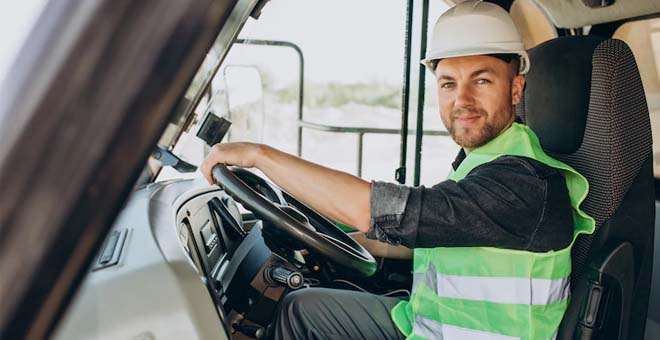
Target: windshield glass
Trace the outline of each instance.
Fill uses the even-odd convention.
[[[208,148],[195,135],[205,115],[210,114],[226,118],[233,124],[224,141],[249,141],[263,143],[314,162],[368,179],[393,181],[395,172],[399,165],[401,139],[400,135],[406,18],[406,1],[383,2],[375,0],[356,2],[347,0],[310,3],[302,0],[281,0],[267,4],[258,20],[249,19],[212,81],[196,111],[195,125],[182,134],[173,152],[192,164],[200,164]],[[422,163],[422,183],[433,183],[447,175],[437,170],[449,168],[436,163],[450,163],[457,149],[447,136],[426,135],[424,146],[428,150]],[[429,129],[444,130],[437,113],[437,105],[432,104],[424,113]],[[415,139],[414,131],[409,134],[408,153],[408,182],[412,182]],[[164,168],[156,180],[201,176],[197,173],[180,174],[172,168]],[[414,54],[411,61],[412,78],[411,84],[415,84],[419,57]],[[434,15],[445,10],[446,4],[439,2],[430,9]],[[417,108],[411,107],[409,119],[411,129],[415,126]],[[421,7],[415,10],[415,24],[420,21]],[[419,49],[419,41],[413,43],[413,52]],[[336,24],[340,16],[342,25]]]
[[[45,0],[26,0],[24,1],[7,1],[0,3],[0,43],[0,83],[4,82],[8,71],[13,63],[18,54],[19,50],[27,38],[32,28],[36,22],[47,1]]]

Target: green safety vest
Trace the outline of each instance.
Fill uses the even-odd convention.
[[[476,167],[504,155],[520,156],[534,159],[559,170],[565,178],[573,213],[574,229],[573,242],[564,249],[544,253],[488,247],[457,247],[419,248],[414,250],[414,264],[413,293],[409,301],[402,301],[391,310],[392,317],[399,330],[410,339],[442,339],[446,340],[463,339],[553,339],[569,302],[571,265],[571,248],[578,234],[594,232],[595,220],[578,208],[588,194],[588,181],[571,167],[544,154],[536,135],[525,125],[514,123],[509,129],[488,143],[471,151],[457,169],[448,175],[450,180],[458,181],[462,179]]]

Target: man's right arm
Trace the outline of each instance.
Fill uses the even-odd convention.
[[[446,180],[430,188],[420,187],[412,188],[391,183],[373,182],[371,212],[373,225],[365,235],[369,238],[413,248],[454,247],[493,247],[541,252],[563,249],[571,242],[573,234],[572,210],[564,178],[559,171],[534,160],[511,156],[504,156],[476,168],[460,181]]]
[[[299,200],[330,219],[355,228],[363,232],[369,230],[370,216],[370,184],[358,177],[313,163],[264,145],[249,143],[223,143],[214,145],[200,168],[208,183],[215,184],[211,174],[213,167],[219,163],[244,167],[256,167],[268,176],[274,183]]]

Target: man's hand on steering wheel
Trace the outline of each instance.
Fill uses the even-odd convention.
[[[247,168],[257,167],[257,161],[262,150],[268,147],[264,145],[246,142],[238,142],[234,143],[229,143],[215,144],[211,149],[209,153],[201,165],[200,169],[204,177],[212,185],[216,183],[212,176],[212,168],[218,164],[232,165]]]
[[[370,207],[371,183],[353,175],[316,164],[264,145],[251,143],[221,143],[213,146],[209,154],[201,166],[201,171],[209,183],[214,184],[212,169],[217,164],[233,165],[241,167],[256,167],[272,180],[277,185],[296,198],[328,218],[366,233],[370,226]]]
[[[314,164],[263,145],[250,143],[227,143],[215,145],[200,168],[209,183],[222,185],[226,192],[261,219],[268,222],[271,227],[284,233],[310,250],[348,269],[360,276],[370,276],[376,271],[376,264],[371,254],[324,216],[346,223],[346,219],[342,220],[337,218],[348,211],[348,215],[369,217],[369,201],[370,187],[368,182],[351,175]],[[225,165],[236,165],[240,167],[258,167],[276,183],[284,183],[283,188],[291,192],[284,194],[278,186],[269,182],[250,172],[239,168],[230,169]],[[288,196],[286,201],[269,198],[259,193],[266,187],[278,197]],[[313,226],[309,220],[315,221]]]

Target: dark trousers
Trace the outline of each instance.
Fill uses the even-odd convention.
[[[400,333],[390,317],[390,311],[401,300],[397,298],[387,297],[361,292],[320,288],[309,288],[295,291],[287,295],[280,304],[279,313],[275,322],[274,340],[333,339],[404,339],[404,335]]]

